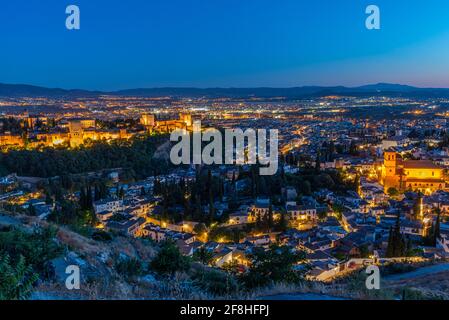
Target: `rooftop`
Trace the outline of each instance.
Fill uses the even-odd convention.
[[[432,161],[428,160],[405,160],[407,161],[403,161],[404,168],[409,169],[440,169],[440,167],[434,164]]]

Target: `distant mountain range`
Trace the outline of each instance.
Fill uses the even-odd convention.
[[[332,95],[365,96],[391,96],[414,97],[449,97],[449,88],[421,88],[398,84],[381,83],[356,87],[332,86],[334,87],[314,86],[308,86],[285,88],[272,88],[268,87],[250,88],[179,88],[175,87],[155,88],[144,88],[124,90],[109,92],[81,90],[76,89],[70,90],[55,88],[48,88],[30,85],[14,84],[0,84],[0,97],[88,97],[102,95],[131,96],[154,97],[162,97],[166,96],[175,97],[190,97],[194,98],[203,97],[216,98],[216,97],[239,98],[248,98],[252,97],[265,98],[269,98],[284,97],[288,99],[303,98],[308,98]]]

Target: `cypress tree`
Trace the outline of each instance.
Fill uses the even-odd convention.
[[[100,191],[98,185],[95,185],[94,188],[94,197],[95,201],[101,200],[100,199]]]
[[[285,209],[283,209],[280,216],[279,225],[278,224],[280,231],[286,231],[288,227],[288,223],[287,221]]]
[[[319,173],[320,171],[321,166],[320,161],[320,153],[318,150],[315,163],[315,169],[316,173]]]
[[[211,187],[209,190],[209,220],[212,224],[215,213],[214,202],[214,201],[212,189]]]
[[[197,194],[195,197],[195,219],[197,220],[201,220],[202,222],[202,213],[201,202],[201,198],[200,194]]]
[[[251,195],[254,200],[256,197],[256,175],[254,165],[252,165],[251,168]]]
[[[421,207],[422,195],[423,194],[419,193],[417,198],[414,203],[413,208],[413,214],[415,219],[418,219],[420,215],[421,211]]]
[[[394,245],[393,232],[391,226],[389,232],[388,243],[386,253],[386,257],[393,257],[394,253]]]
[[[93,202],[92,195],[92,191],[91,186],[89,186],[87,187],[86,202],[85,209],[88,210],[92,208]]]
[[[83,186],[80,191],[80,194],[79,203],[80,206],[83,210],[86,206],[86,196],[85,189]]]
[[[387,247],[386,256],[391,258],[392,257],[401,257],[405,256],[408,249],[407,244],[403,236],[400,231],[400,216],[398,213],[395,225],[393,228],[390,228],[388,243]]]
[[[400,220],[399,215],[398,213],[395,226],[393,230],[393,239],[394,243],[393,244],[393,251],[394,257],[398,257],[402,256],[403,248],[403,241],[402,236],[400,232]]]
[[[434,235],[434,239],[433,241],[435,246],[437,245],[437,241],[440,237],[440,216],[441,212],[439,208],[436,209],[437,215],[437,219],[435,225]]]

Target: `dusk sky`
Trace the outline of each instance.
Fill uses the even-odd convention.
[[[284,87],[308,85],[340,85],[353,86],[379,82],[391,82],[427,87],[449,87],[449,0],[375,0],[371,1],[351,0],[164,0],[77,0],[72,1],[50,0],[0,0],[0,83],[22,83],[52,87],[109,90],[143,87],[180,86],[215,87],[254,87],[261,86]],[[81,12],[81,30],[70,31],[65,28],[65,7],[71,4],[79,5]],[[365,25],[365,7],[370,4],[379,5],[381,12],[381,30],[366,30]]]

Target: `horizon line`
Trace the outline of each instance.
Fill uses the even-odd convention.
[[[110,93],[133,90],[144,90],[167,89],[196,89],[200,90],[217,89],[231,90],[234,89],[284,89],[307,88],[336,88],[357,89],[365,87],[384,85],[392,86],[405,87],[416,89],[449,89],[449,87],[419,86],[409,84],[397,83],[383,82],[369,83],[357,85],[326,85],[306,84],[291,86],[212,86],[208,87],[198,86],[160,86],[142,87],[144,86],[121,89],[92,89],[72,88],[68,88],[25,83],[12,83],[0,82],[0,85],[13,86],[25,86],[32,87],[55,90],[74,91],[102,92],[106,93]]]

